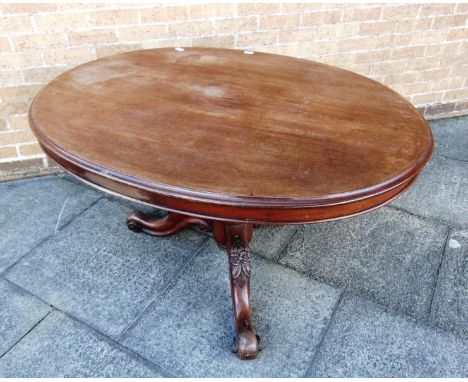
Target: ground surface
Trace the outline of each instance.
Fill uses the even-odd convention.
[[[437,142],[435,154],[419,179],[410,191],[386,207],[364,215],[335,222],[304,226],[256,229],[251,247],[254,254],[252,302],[256,331],[261,336],[264,349],[255,361],[239,361],[230,351],[232,330],[227,262],[224,254],[205,233],[190,229],[168,238],[155,238],[127,231],[124,221],[135,205],[92,190],[67,176],[59,175],[0,184],[0,377],[83,376],[322,376],[429,377],[468,376],[468,117],[430,122]]]

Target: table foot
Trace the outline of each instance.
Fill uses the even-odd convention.
[[[232,300],[235,335],[232,350],[237,354],[240,359],[255,359],[260,349],[259,342],[259,338],[253,330],[250,306],[250,288],[251,266],[251,257],[248,244],[252,236],[252,230],[253,228],[251,224],[237,224],[215,223],[214,232],[215,239],[221,247],[225,247],[228,255]]]
[[[172,212],[168,213],[168,215],[162,218],[154,218],[140,211],[134,211],[127,219],[127,225],[129,229],[135,232],[143,232],[155,236],[166,236],[177,232],[180,230],[189,226],[198,226],[202,229],[207,230],[211,230],[211,225],[208,221],[198,218]]]

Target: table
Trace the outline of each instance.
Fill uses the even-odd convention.
[[[169,211],[167,217],[156,219],[137,211],[127,218],[129,229],[157,236],[170,235],[185,227],[193,225],[212,232],[216,244],[227,251],[235,333],[232,350],[242,359],[255,358],[260,348],[259,338],[253,329],[250,305],[251,256],[249,247],[254,225],[313,223],[348,217],[380,207],[405,191],[415,180],[432,153],[433,139],[427,124],[415,108],[401,96],[378,82],[342,69],[310,61],[250,51],[198,48],[167,48],[131,52],[103,58],[77,67],[59,76],[39,92],[32,103],[29,114],[30,125],[44,151],[68,172],[102,190]]]

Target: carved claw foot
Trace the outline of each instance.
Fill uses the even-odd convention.
[[[205,230],[210,230],[211,226],[209,222],[199,218],[193,217],[172,212],[168,213],[168,215],[162,218],[154,218],[140,211],[134,211],[127,219],[127,227],[134,232],[143,232],[155,236],[164,236],[172,234],[186,227],[195,225]]]
[[[260,340],[259,336],[254,333],[253,330],[240,333],[238,337],[234,337],[233,340],[232,352],[237,354],[239,358],[243,360],[250,359],[255,359],[259,351],[261,350],[260,345]]]
[[[235,334],[232,350],[236,353],[240,359],[255,359],[260,349],[259,342],[259,338],[255,333],[252,326],[252,321],[250,307],[250,294],[251,258],[248,243],[252,236],[252,230],[253,228],[251,224],[235,224],[215,223],[214,234],[216,240],[220,246],[226,248],[228,254],[233,311]]]

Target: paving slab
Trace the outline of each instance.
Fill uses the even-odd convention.
[[[303,376],[309,366],[317,346],[339,298],[340,290],[314,281],[301,274],[256,256],[253,257],[252,295],[251,300],[255,330],[260,337],[263,348],[256,360],[240,361],[231,351],[233,329],[232,322],[231,304],[226,255],[210,240],[182,275],[175,286],[164,297],[153,304],[122,340],[125,345],[177,376],[206,377]]]
[[[33,296],[8,282],[0,277],[0,357],[6,352],[44,317],[50,311],[51,307]]]
[[[464,336],[468,337],[468,230],[460,230],[452,232],[447,243],[443,262],[440,271],[439,280],[433,302],[430,318],[433,323],[443,328],[454,331]]]
[[[434,155],[429,162],[413,186],[405,193],[391,203],[394,206],[424,217],[444,220],[450,225],[462,228],[468,226],[468,163],[439,156]]]
[[[33,251],[12,268],[5,276],[46,301],[75,316],[106,334],[117,337],[160,292],[172,282],[177,273],[195,253],[207,237],[190,231],[183,231],[170,237],[158,238],[129,231],[124,223],[131,208],[103,199],[73,221],[70,225]]]
[[[56,176],[49,176],[41,178],[0,183],[0,272],[5,270],[38,244],[70,221],[100,198],[100,194]]]
[[[250,246],[252,252],[273,261],[277,261],[281,253],[285,248],[298,228],[298,226],[255,226],[253,236]]]
[[[466,161],[468,161],[468,119],[467,115],[462,117],[452,118],[430,121],[430,126],[433,132],[435,143],[435,153],[451,158]]]
[[[350,296],[346,296],[334,316],[332,323],[314,362],[308,374],[312,377],[468,377],[468,341],[457,337],[451,333],[423,325],[398,314],[386,312],[384,308],[362,298]]]
[[[365,296],[394,309],[418,318],[427,318],[447,235],[447,227],[390,208],[382,208],[359,216],[337,221],[303,226],[297,233],[280,258],[281,263],[308,274],[315,279],[336,285],[345,286],[354,293]]]
[[[0,359],[0,377],[131,377],[160,377],[164,376],[163,372],[155,366],[110,341],[106,337],[54,310],[10,351]]]

